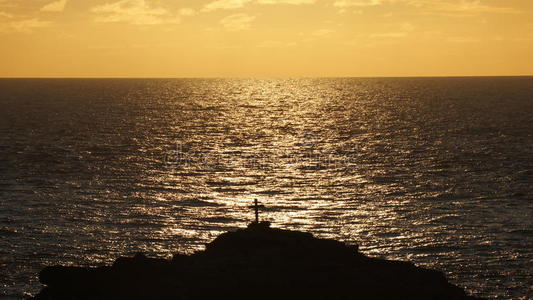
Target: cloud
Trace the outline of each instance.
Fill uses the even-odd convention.
[[[316,0],[257,0],[257,3],[262,4],[290,4],[294,5],[307,4],[312,4],[316,2]]]
[[[62,12],[65,8],[68,1],[69,0],[57,0],[46,5],[41,8],[41,11],[50,12]]]
[[[335,31],[328,29],[321,29],[312,33],[313,36],[318,37],[324,37],[328,35],[329,35]]]
[[[47,21],[43,21],[37,18],[30,19],[13,21],[2,23],[0,23],[0,32],[7,33],[11,32],[28,33],[32,33],[35,29],[47,27],[51,26],[52,22]]]
[[[480,13],[518,13],[521,11],[513,7],[506,7],[489,5],[480,0],[335,0],[332,5],[342,11],[348,8],[355,7],[368,7],[392,4],[397,4],[414,7],[424,13],[470,15]]]
[[[309,32],[300,32],[300,37],[299,42],[309,43],[318,41],[322,39],[328,38],[331,34],[335,33],[335,30],[330,29],[326,28],[322,28]]]
[[[453,43],[462,43],[460,44],[467,43],[476,43],[482,41],[478,38],[472,37],[451,37],[446,39],[446,41]]]
[[[18,6],[17,5],[17,4],[10,1],[8,3],[8,0],[0,0],[0,7],[6,8],[10,8]]]
[[[483,13],[520,13],[521,11],[512,7],[494,6],[485,4],[478,0],[387,0],[394,2],[404,2],[410,5],[420,8],[427,13],[457,14],[461,15]]]
[[[291,42],[284,42],[276,40],[268,40],[262,42],[257,45],[258,48],[279,48],[295,46],[297,45],[297,43],[293,41]]]
[[[13,15],[7,13],[2,11],[0,11],[0,18],[5,18],[9,19],[13,18]]]
[[[288,4],[292,5],[309,4],[313,4],[318,0],[216,0],[205,5],[203,11],[212,11],[222,9],[237,9],[242,8],[246,5],[250,3],[255,3],[263,5]]]
[[[260,43],[257,47],[260,48],[276,48],[281,47],[285,45],[287,45],[283,42],[274,40],[268,40]]]
[[[184,16],[192,16],[197,14],[198,12],[195,10],[191,8],[183,8],[179,10],[179,15]]]
[[[408,22],[403,22],[399,27],[401,31],[406,32],[410,32],[416,29],[416,26]]]
[[[94,21],[107,23],[112,22],[121,22],[139,25],[154,25],[166,23],[179,23],[179,18],[174,16],[170,16],[168,11],[166,9],[159,7],[152,7],[147,4],[145,0],[122,0],[117,2],[109,4],[100,5],[92,8],[91,12],[98,14],[98,15]]]
[[[397,38],[406,37],[408,34],[416,29],[416,27],[412,24],[408,22],[406,22],[399,25],[397,30],[389,32],[381,33],[375,33],[370,35],[371,38]]]
[[[340,8],[342,9],[352,7],[358,7],[375,6],[383,4],[383,0],[338,0],[333,3],[334,8],[335,7]]]
[[[235,14],[229,16],[225,18],[220,21],[224,28],[231,31],[245,30],[250,29],[251,25],[251,24],[255,18],[255,16],[251,16],[244,14]]]
[[[437,3],[433,10],[439,10],[447,12],[470,12],[483,13],[481,12],[490,13],[516,13],[521,12],[515,8],[507,7],[490,6],[482,3],[478,0],[462,0],[457,3],[453,2],[447,2]]]
[[[205,5],[203,10],[206,11],[210,11],[222,9],[235,9],[244,7],[247,3],[251,2],[251,0],[216,0]]]
[[[398,38],[407,36],[407,33],[405,32],[388,32],[386,33],[379,33],[371,34],[370,37],[375,38]]]

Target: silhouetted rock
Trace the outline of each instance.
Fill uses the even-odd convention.
[[[172,260],[155,259],[139,254],[132,258],[124,257],[118,258],[111,267],[84,268],[56,266],[43,269],[39,275],[40,282],[47,286],[34,298],[39,300],[112,299],[339,299],[440,299],[444,300],[477,298],[467,296],[463,290],[449,283],[441,272],[417,267],[411,263],[370,258],[357,252],[357,248],[334,240],[316,238],[308,233],[270,228],[268,222],[251,223],[246,229],[224,233],[206,246],[206,250],[192,255],[175,255]]]

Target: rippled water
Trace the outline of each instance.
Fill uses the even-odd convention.
[[[117,256],[141,251],[166,258],[177,251],[193,252],[222,232],[246,225],[254,217],[247,207],[256,198],[268,207],[261,215],[276,227],[302,230],[360,245],[362,252],[374,256],[413,261],[419,265],[443,270],[452,281],[477,295],[499,298],[526,299],[533,296],[533,77],[512,78],[315,79],[155,80],[0,79],[0,294],[34,293],[40,288],[35,275],[44,266],[54,264],[96,265],[113,261]]]

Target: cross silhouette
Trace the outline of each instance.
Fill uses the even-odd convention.
[[[253,208],[255,212],[255,223],[259,223],[259,209],[266,207],[263,205],[258,205],[258,200],[256,199],[254,199],[254,204],[253,206],[249,206],[249,208]]]

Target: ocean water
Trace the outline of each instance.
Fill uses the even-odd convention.
[[[222,232],[244,226],[254,218],[248,207],[256,199],[266,206],[260,217],[276,227],[306,231],[321,236],[359,244],[362,252],[372,256],[411,261],[421,266],[442,270],[451,281],[475,295],[498,299],[532,299],[533,291],[533,77],[486,78],[278,79],[0,79],[0,295],[34,294],[41,288],[36,275],[42,267],[55,264],[95,266],[111,262],[119,256],[142,252],[165,258],[177,252],[194,252]]]

